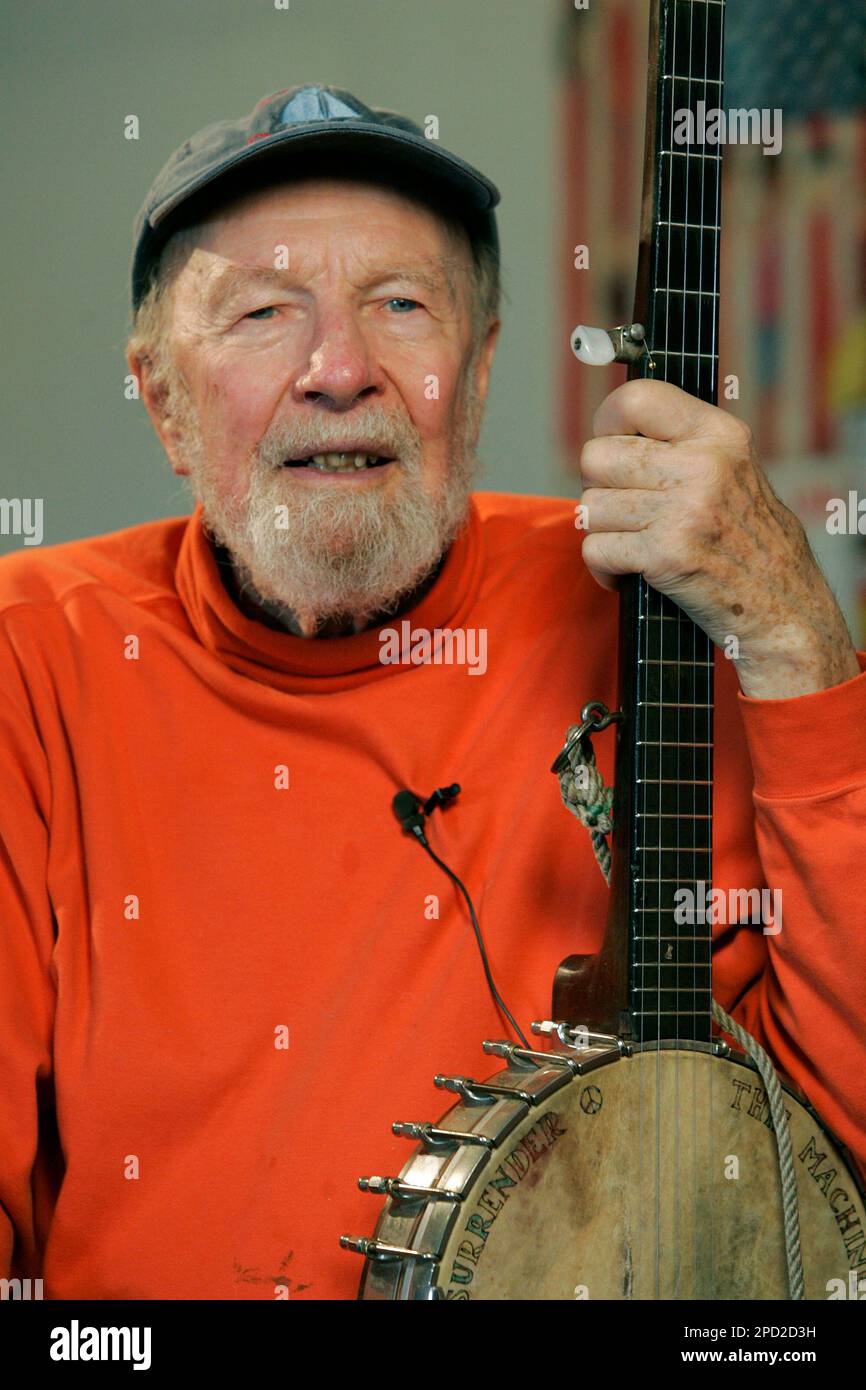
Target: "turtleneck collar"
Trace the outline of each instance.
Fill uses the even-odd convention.
[[[304,638],[275,628],[243,612],[223,584],[214,547],[203,526],[201,503],[197,504],[187,524],[180,547],[176,572],[177,590],[191,624],[201,642],[228,666],[254,680],[288,692],[335,691],[386,677],[399,668],[380,662],[382,628],[408,622],[417,630],[459,626],[466,620],[480,585],[483,557],[482,529],[475,502],[471,497],[466,521],[450,547],[437,578],[418,603],[400,615],[357,634],[338,637]]]

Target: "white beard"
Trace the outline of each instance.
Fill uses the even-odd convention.
[[[391,613],[432,574],[466,518],[472,485],[481,465],[475,452],[482,413],[474,385],[474,357],[464,374],[449,447],[451,465],[444,483],[434,489],[426,482],[420,436],[410,421],[390,419],[379,405],[352,410],[351,426],[345,416],[326,413],[297,425],[274,424],[251,455],[246,489],[233,497],[209,460],[194,407],[179,377],[171,383],[172,407],[194,496],[201,501],[206,528],[230,553],[240,590],[292,631],[311,637],[330,620],[350,621],[355,632],[363,629],[375,615]],[[349,482],[309,486],[281,464],[285,458],[304,457],[349,432],[377,442],[379,453],[397,458],[391,469],[400,469],[398,496],[391,478],[385,485],[357,486]]]

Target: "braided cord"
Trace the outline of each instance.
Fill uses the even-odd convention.
[[[800,1234],[799,1209],[790,1128],[781,1085],[770,1058],[760,1044],[712,999],[712,1016],[717,1025],[735,1039],[755,1064],[764,1084],[777,1146],[781,1187],[789,1294],[791,1300],[804,1300],[805,1292]],[[610,884],[611,855],[606,837],[613,829],[613,789],[605,786],[591,744],[585,750],[583,739],[577,739],[567,750],[568,769],[557,774],[565,807],[589,830],[594,853],[605,881]],[[568,729],[567,742],[578,730],[578,725]]]

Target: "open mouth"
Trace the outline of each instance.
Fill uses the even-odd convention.
[[[284,460],[283,467],[308,468],[323,472],[355,472],[364,469],[380,467],[394,461],[392,457],[367,454],[363,452],[347,451],[349,452],[331,452],[316,454],[304,458]]]

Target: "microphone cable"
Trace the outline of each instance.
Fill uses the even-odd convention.
[[[439,806],[445,808],[461,791],[459,784],[453,784],[449,787],[437,788],[426,802],[408,789],[399,791],[393,798],[392,808],[405,833],[412,835],[461,892],[466,902],[488,985],[495,1003],[508,1020],[524,1047],[529,1049],[530,1045],[497,989],[492,975],[480,929],[470,895],[461,880],[435,852],[430,845],[424,830],[425,818]]]

